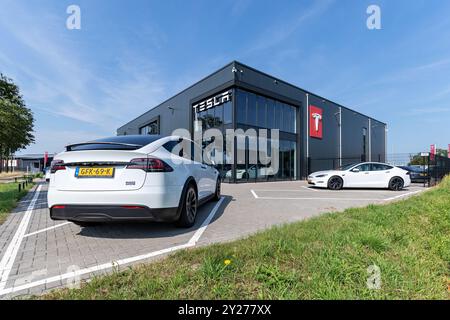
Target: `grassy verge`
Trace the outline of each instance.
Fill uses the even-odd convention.
[[[386,205],[371,205],[365,208],[349,209],[342,213],[328,214],[301,222],[274,228],[239,241],[179,252],[161,261],[136,267],[106,276],[95,278],[78,289],[64,289],[52,292],[42,297],[49,299],[261,299],[449,299],[450,254],[450,179],[446,179],[440,186],[418,196]],[[367,280],[370,275],[367,270],[370,265],[379,266],[381,274],[381,288],[377,290],[367,288]]]
[[[7,183],[5,184],[0,184],[0,225],[5,221],[7,216],[13,208],[17,205],[17,201],[27,194],[28,190],[34,185],[29,183],[25,190],[18,191],[18,183]]]

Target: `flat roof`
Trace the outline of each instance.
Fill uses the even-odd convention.
[[[340,107],[356,113],[382,124],[387,125],[385,122],[376,119],[372,117],[350,108],[336,102],[314,93],[292,84],[279,78],[275,77],[264,72],[247,65],[236,60],[234,60],[199,80],[178,93],[165,100],[159,104],[151,108],[140,115],[129,121],[117,129],[118,130],[123,128],[150,111],[166,103],[170,100],[180,95],[195,86],[211,77],[220,72],[226,68],[232,65],[239,65],[244,67],[248,69],[277,81],[278,82],[299,90],[323,100],[334,104]]]
[[[289,86],[302,91],[308,94],[315,96],[320,99],[330,102],[338,106],[351,111],[359,114],[372,120],[376,121],[385,125],[387,125],[387,124],[381,121],[364,114],[360,112],[350,108],[342,105],[336,102],[304,89],[290,83],[281,79],[268,74],[262,71],[256,69],[252,67],[238,61],[235,60],[229,64],[233,64],[232,63],[238,64],[255,72],[263,75],[277,81],[277,82],[282,83]],[[224,68],[220,69],[221,70]]]

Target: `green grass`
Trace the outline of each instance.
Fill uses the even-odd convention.
[[[17,205],[17,201],[27,194],[28,190],[34,185],[29,183],[25,190],[18,191],[18,183],[7,183],[5,184],[0,184],[0,224],[2,224],[6,219],[11,210]]]
[[[158,262],[138,266],[106,276],[94,278],[91,282],[83,284],[80,289],[61,289],[40,297],[46,299],[448,299],[450,279],[450,179],[446,179],[440,186],[422,194],[405,200],[385,205],[371,205],[365,208],[348,209],[344,212],[328,214],[305,221],[273,228],[239,241],[178,252]],[[381,289],[375,290],[367,288],[368,267],[374,264],[381,269]],[[225,259],[230,259],[232,263],[225,265]]]

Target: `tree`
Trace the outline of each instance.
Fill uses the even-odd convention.
[[[32,111],[27,107],[20,93],[18,86],[10,79],[0,73],[0,172],[2,172],[4,160],[8,160],[12,154],[19,150],[24,148],[34,142],[35,138],[33,134],[34,124],[34,119]],[[5,170],[9,170],[8,164]]]
[[[428,160],[427,157],[422,157],[420,153],[419,154],[412,156],[410,161],[409,165],[419,165],[424,166],[422,165],[427,165]],[[448,155],[447,150],[443,149],[437,148],[436,153],[437,156],[448,157]]]

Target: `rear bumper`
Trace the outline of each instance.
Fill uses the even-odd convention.
[[[69,205],[94,206],[98,205],[103,206],[122,206],[133,205],[151,208],[169,208],[178,207],[182,191],[184,186],[145,186],[138,190],[126,191],[69,191],[57,190],[50,182],[47,196],[47,200],[49,208],[58,205]]]
[[[131,221],[135,220],[152,221],[171,221],[176,220],[183,186],[145,186],[139,190],[127,191],[102,191],[98,192],[76,191],[64,191],[55,189],[50,182],[47,196],[47,200],[51,218],[55,220],[88,221],[123,221],[127,220]],[[139,208],[130,209],[131,205]]]
[[[50,216],[52,220],[64,220],[82,222],[100,222],[123,221],[145,221],[172,222],[178,219],[178,208],[163,208],[153,209],[143,206],[137,206],[105,205],[58,205],[57,208],[50,208]]]

